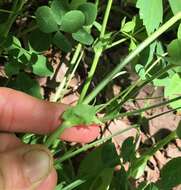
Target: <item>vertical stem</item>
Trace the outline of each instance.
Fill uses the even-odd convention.
[[[81,103],[86,95],[87,92],[93,77],[97,67],[97,65],[99,61],[102,51],[102,50],[96,52],[95,53],[92,65],[87,77],[86,81],[83,88],[79,99],[79,103]]]
[[[83,88],[79,99],[79,103],[81,103],[86,95],[91,82],[95,72],[101,55],[103,51],[103,47],[98,47],[100,48],[95,48],[94,52],[95,52],[94,58],[92,64],[91,68],[89,72],[85,83]],[[103,21],[100,35],[100,39],[103,38],[104,38],[105,33],[108,20],[110,13],[111,8],[112,6],[113,0],[109,0],[107,6],[104,17]]]
[[[15,0],[13,3],[12,12],[9,16],[5,24],[3,25],[5,26],[1,32],[2,33],[1,35],[3,36],[4,40],[1,41],[3,42],[0,42],[0,55],[2,50],[3,50],[3,45],[5,42],[11,28],[11,27],[15,20],[19,12],[22,8],[25,2],[25,0]]]
[[[82,48],[82,45],[80,43],[78,44],[73,56],[71,61],[70,64],[73,65],[75,64],[77,60],[79,55]]]
[[[13,14],[10,14],[7,22],[5,31],[4,32],[4,37],[7,37],[8,34],[10,29],[11,29],[11,27],[16,18],[18,13],[22,8],[25,2],[24,0],[15,0],[13,4],[12,13]]]
[[[100,38],[103,38],[105,34],[107,24],[110,12],[112,6],[113,0],[109,0],[107,6],[106,11],[104,17],[103,24],[102,22],[102,27],[101,31]]]
[[[77,60],[82,49],[82,45],[79,43],[77,46],[75,51],[71,60],[69,69],[66,73],[63,79],[60,84],[57,88],[54,96],[52,100],[54,102],[58,101],[61,97],[62,99],[62,91],[64,90],[64,86],[66,86],[65,89],[67,89],[68,85],[66,83],[67,79],[69,82],[69,78],[71,78],[67,76],[72,74],[71,73],[75,64],[76,64]]]
[[[76,63],[72,71],[68,77],[67,76],[67,81],[63,90],[66,92],[67,89],[74,75],[76,70],[77,70],[77,66],[78,67],[83,56],[84,52],[82,51],[77,61],[76,62]],[[63,98],[64,94],[63,92],[60,97],[60,100]]]

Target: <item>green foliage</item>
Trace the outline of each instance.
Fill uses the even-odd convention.
[[[121,27],[121,31],[127,33],[133,32],[135,28],[136,24],[135,16],[132,21],[129,21],[125,23],[125,17],[123,20],[121,24],[122,26]]]
[[[85,17],[83,13],[81,11],[77,10],[73,10],[68,12],[63,16],[61,26],[61,30],[62,30],[66,32],[72,33],[76,32],[84,25],[85,21]]]
[[[127,190],[129,189],[129,183],[127,173],[125,170],[126,169],[122,166],[120,171],[118,171],[114,174],[111,185],[110,189]]]
[[[181,121],[180,121],[177,127],[176,132],[177,135],[180,140],[181,138]]]
[[[177,34],[178,39],[181,39],[181,24],[180,24],[178,29]]]
[[[42,6],[37,9],[35,16],[40,30],[45,33],[51,33],[56,32],[52,39],[52,43],[62,50],[66,52],[71,51],[72,44],[69,42],[73,40],[67,39],[63,33],[60,33],[60,31],[68,33],[72,33],[73,39],[86,45],[91,45],[94,39],[89,33],[85,26],[93,24],[96,18],[97,14],[97,8],[95,4],[84,1],[71,1],[70,4],[67,0],[65,1],[53,0],[50,7],[46,6]],[[40,35],[35,33],[30,35],[30,41],[35,50],[44,50],[43,45],[41,48],[43,49],[37,48],[39,43],[35,40]],[[44,46],[46,50],[51,42],[51,36],[47,36],[45,35],[40,36],[40,40],[45,40],[45,44]],[[47,41],[43,38],[47,37]],[[77,10],[74,9],[77,8]]]
[[[47,50],[50,46],[51,42],[51,34],[44,33],[37,29],[30,33],[29,37],[29,41],[30,45],[35,51],[40,52]]]
[[[53,41],[52,39],[53,44],[54,44],[58,47],[65,52],[67,52],[71,51],[72,47],[71,43],[69,41],[61,32],[57,32],[53,37]]]
[[[72,37],[76,40],[86,45],[91,45],[92,44],[94,40],[92,36],[84,29],[81,29],[75,33],[72,34]]]
[[[94,124],[100,124],[100,122],[97,118],[96,115],[97,109],[96,107],[84,104],[79,104],[77,105],[69,108],[63,113],[62,118],[66,121],[68,121],[72,126],[81,124],[83,125]],[[84,110],[83,112],[81,111]]]
[[[81,161],[78,172],[78,177],[81,178],[86,179],[86,183],[80,186],[79,190],[85,189],[85,188],[89,190],[96,189],[106,190],[108,187],[110,183],[113,176],[114,166],[116,166],[116,164],[119,164],[119,158],[116,152],[114,144],[113,144],[109,142],[95,149],[95,150],[91,152]]]
[[[181,1],[179,0],[168,0],[173,13],[176,14],[180,11],[181,11]]]
[[[159,189],[155,184],[151,183],[152,184],[147,184],[146,182],[142,182],[137,189],[138,190],[159,190]]]
[[[181,66],[181,39],[176,39],[174,40],[169,44],[167,50],[168,48],[168,53],[170,57],[169,61],[173,64],[180,66]]]
[[[110,0],[104,1],[71,0],[54,0],[41,3],[37,1],[33,5],[33,10],[29,5],[29,0],[23,8],[24,1],[16,1],[0,2],[0,43],[0,58],[2,71],[0,84],[7,87],[22,91],[40,99],[50,96],[52,101],[61,100],[75,89],[70,86],[73,77],[80,71],[81,84],[76,92],[82,94],[77,105],[68,108],[61,116],[63,120],[62,125],[53,133],[48,138],[31,134],[25,134],[21,139],[27,143],[44,143],[50,147],[56,158],[55,164],[59,175],[57,189],[68,190],[74,189],[103,190],[124,190],[135,189],[131,186],[143,175],[149,159],[157,151],[176,138],[181,138],[181,131],[180,122],[175,132],[174,130],[169,136],[161,140],[151,147],[139,147],[139,133],[134,137],[129,137],[124,141],[118,155],[114,144],[109,141],[112,137],[100,136],[99,140],[83,146],[71,146],[58,138],[65,128],[76,126],[102,125],[105,121],[105,127],[109,126],[109,119],[121,118],[119,116],[131,116],[135,115],[142,117],[141,113],[149,109],[140,109],[126,112],[125,103],[134,102],[136,96],[148,83],[152,83],[153,87],[164,86],[164,99],[171,99],[181,96],[181,24],[177,21],[181,20],[181,9],[180,0],[168,0],[169,4],[161,0],[140,0],[114,1]],[[180,172],[181,158],[179,157],[170,161],[162,168],[160,180],[154,184],[146,181],[140,184],[137,190],[169,190],[180,183]],[[121,89],[117,96],[108,90],[102,91],[105,86],[119,83]],[[62,81],[56,81],[62,61],[65,61],[67,71]],[[169,107],[175,109],[180,113],[181,99],[170,103],[166,102]],[[60,64],[54,63],[57,51],[61,55]],[[40,87],[39,79],[47,77],[47,84]],[[139,79],[135,81],[130,80],[132,74],[136,74]],[[73,159],[70,158],[81,153],[85,153]],[[122,168],[115,172],[117,164]],[[142,148],[148,148],[145,152],[141,153]],[[133,125],[141,120],[133,120]],[[128,163],[128,171],[123,167]],[[92,89],[88,88],[92,81]],[[102,64],[97,69],[98,63]],[[159,27],[164,22],[160,30]],[[54,70],[54,66],[59,69]],[[177,16],[171,19],[173,15]]]
[[[54,15],[51,9],[47,6],[43,6],[38,8],[35,15],[36,15],[36,19],[38,24],[41,31],[46,33],[50,33],[54,32],[58,30],[58,26],[55,19]]]
[[[17,75],[16,79],[13,80],[13,79],[9,81],[8,87],[10,87],[14,89],[19,90],[31,95],[40,99],[42,98],[42,95],[40,93],[40,87],[37,81],[29,77],[26,73],[22,72]]]
[[[62,17],[63,17],[65,13],[69,11],[68,1],[66,0],[53,0],[53,2],[51,4],[51,8],[53,15],[54,13],[54,18],[57,24],[60,25],[61,25],[62,21]]]
[[[82,4],[83,4],[87,2],[87,0],[71,0],[70,7],[72,9],[76,9]]]
[[[137,158],[133,160],[132,159],[131,166],[129,169],[129,176],[134,178],[137,179],[142,176],[146,167],[149,157],[149,155],[144,155],[139,158]]]
[[[159,26],[162,22],[163,18],[163,9],[162,0],[147,0],[149,1],[142,0],[138,0],[136,5],[139,10],[139,14],[141,19],[143,19],[143,23],[145,26],[148,33],[149,34],[155,31]]]
[[[180,179],[181,173],[181,157],[176,157],[178,158],[174,158],[171,160],[162,168],[161,173],[161,177],[160,184],[161,188],[165,190],[169,190],[178,185],[181,184],[181,177]]]
[[[86,3],[82,4],[77,8],[84,13],[85,17],[85,25],[89,25],[93,24],[93,23],[95,20],[97,16],[97,8],[95,4],[91,3]]]
[[[170,99],[171,99],[180,95],[181,93],[181,78],[176,72],[174,75],[167,80],[167,84],[165,86],[164,92],[164,96],[169,98]],[[177,109],[175,108],[181,107],[181,100],[178,100],[178,101],[170,103],[170,105],[171,107]]]
[[[132,137],[128,137],[123,143],[122,145],[121,152],[122,157],[124,161],[125,162],[133,160],[135,157],[135,149],[134,138]]]
[[[33,73],[39,76],[51,76],[53,72],[47,67],[47,61],[46,57],[45,57],[42,55],[40,55],[32,54],[32,58],[33,62],[34,63],[32,67],[33,69]]]

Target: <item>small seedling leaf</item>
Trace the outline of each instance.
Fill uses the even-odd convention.
[[[121,29],[122,32],[128,33],[133,32],[133,31],[135,27],[135,23],[136,25],[135,20],[131,20],[133,21],[130,21],[124,24],[122,28]]]
[[[142,80],[145,80],[146,79],[145,72],[145,67],[144,66],[140,64],[136,64],[135,69],[138,74]]]

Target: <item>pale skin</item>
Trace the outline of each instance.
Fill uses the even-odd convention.
[[[66,110],[67,107],[68,106],[60,103],[52,103],[45,101],[39,100],[21,92],[6,88],[0,88],[0,155],[0,190],[21,190],[19,189],[28,190],[34,189],[41,190],[54,190],[57,182],[57,175],[55,170],[53,167],[53,158],[52,160],[50,169],[48,171],[47,175],[40,179],[36,184],[32,183],[26,177],[22,171],[22,167],[21,156],[26,149],[31,149],[35,150],[38,149],[44,151],[51,156],[49,150],[45,146],[39,145],[24,145],[12,132],[32,132],[38,134],[48,134],[55,130],[61,123],[60,115]],[[99,127],[91,127],[85,128],[81,127],[75,127],[65,130],[61,137],[64,140],[72,142],[87,143],[95,139],[99,134]]]

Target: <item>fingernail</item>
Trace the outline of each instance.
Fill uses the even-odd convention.
[[[24,159],[24,166],[23,164],[24,175],[29,179],[31,183],[35,183],[42,180],[42,179],[46,178],[51,171],[52,165],[52,159],[50,155],[46,152],[42,150],[30,150],[30,151],[25,153],[23,157]]]

